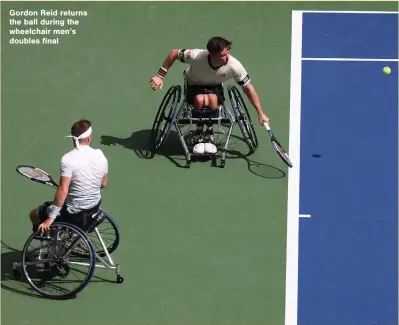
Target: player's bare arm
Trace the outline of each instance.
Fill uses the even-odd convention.
[[[60,181],[56,194],[55,193],[54,205],[58,207],[62,207],[63,206],[69,190],[69,186],[71,181],[71,177],[61,176],[60,179]]]
[[[244,92],[248,98],[250,102],[256,110],[258,113],[260,123],[262,124],[265,122],[269,124],[269,119],[263,111],[260,101],[254,86],[250,83],[249,83],[242,87],[242,88]]]
[[[108,176],[108,174],[105,174],[103,177],[102,183],[101,186],[102,189],[106,188],[107,184]]]
[[[158,88],[162,90],[163,84],[163,80],[166,76],[167,72],[176,60],[178,57],[179,49],[174,49],[169,52],[169,53],[165,59],[158,72],[156,76],[155,76],[150,80],[150,84],[151,88],[155,91]]]

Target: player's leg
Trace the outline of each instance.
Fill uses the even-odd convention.
[[[212,117],[216,118],[218,116],[219,110],[218,112],[219,106],[223,104],[225,99],[224,96],[223,88],[222,84],[217,86],[211,87],[207,89],[208,92],[207,97],[209,105],[208,108],[209,108],[214,110],[214,114]],[[213,135],[213,123],[214,122],[210,121],[207,126],[207,129],[206,134],[209,135]]]
[[[214,111],[211,117],[213,118],[217,118],[219,113],[219,107],[223,104],[225,100],[224,93],[222,84],[217,86],[211,87],[206,90],[210,93],[206,94],[211,105],[207,106]],[[214,154],[218,151],[214,141],[213,134],[213,121],[209,121],[207,124],[207,129],[205,132],[205,138],[206,140],[204,146],[204,152],[207,153]]]
[[[207,87],[197,86],[187,86],[187,102],[194,107],[193,117],[196,117],[197,112],[203,109],[209,109],[214,110],[215,116],[210,117],[217,117],[219,107],[222,100],[220,97],[220,89],[222,89],[221,94],[223,97],[223,90],[222,86]],[[207,129],[205,135],[205,139],[199,136],[203,134],[204,123],[197,124],[196,136],[198,143],[194,147],[194,152],[200,154],[204,153],[208,153],[213,154],[217,152],[217,148],[214,144],[213,137],[213,122],[209,122],[207,125]]]
[[[201,115],[197,112],[202,109],[204,106],[203,98],[199,96],[203,94],[203,88],[193,85],[187,85],[186,100],[188,104],[193,106],[194,110],[192,112],[192,117],[197,118]],[[204,144],[201,135],[203,131],[204,123],[198,123],[197,126],[194,146],[193,151],[196,154],[204,154]]]
[[[206,93],[204,94],[197,94],[194,98],[194,108],[197,109],[205,109],[203,108],[212,109],[216,109],[219,107],[218,102],[218,98],[216,94],[210,93],[211,94]]]
[[[46,201],[46,202],[34,209],[30,212],[29,217],[32,223],[33,229],[32,227],[33,232],[37,230],[39,225],[47,219],[48,213],[48,208],[51,204],[51,202],[50,201]]]

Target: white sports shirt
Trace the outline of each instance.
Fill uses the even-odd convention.
[[[186,70],[186,75],[189,84],[192,84],[202,86],[212,86],[219,85],[232,78],[241,86],[247,85],[250,81],[249,75],[243,65],[234,57],[230,55],[227,64],[215,70],[210,64],[209,59],[209,53],[207,50],[199,49],[180,49],[178,57],[181,62],[190,64],[190,67]]]
[[[98,204],[101,198],[101,186],[103,177],[108,171],[108,162],[103,152],[99,149],[95,149],[87,145],[80,145],[79,149],[74,149],[62,156],[60,169],[61,167],[60,175],[63,176],[71,177],[71,180],[68,194],[65,202],[68,212],[73,213],[77,213],[83,210],[91,208]]]

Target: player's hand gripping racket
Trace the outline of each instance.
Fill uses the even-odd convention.
[[[50,175],[44,171],[38,168],[32,166],[26,165],[18,165],[16,169],[18,173],[27,178],[35,182],[41,183],[49,186],[54,188],[58,188],[58,184],[54,181]]]
[[[293,167],[293,165],[287,153],[283,148],[274,135],[271,130],[270,126],[265,122],[264,125],[267,130],[274,148],[282,160],[291,168]]]

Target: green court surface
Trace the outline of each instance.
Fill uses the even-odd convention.
[[[169,72],[162,92],[153,92],[149,87],[149,81],[172,48],[204,47],[207,39],[214,35],[222,35],[234,41],[232,54],[242,61],[248,71],[281,142],[288,145],[290,76],[291,10],[397,10],[396,3],[236,2],[175,2],[171,3],[159,2],[64,2],[6,3],[2,2],[2,134],[2,210],[2,289],[1,293],[2,323],[8,325],[63,325],[80,323],[103,325],[206,325],[254,325],[267,324],[280,325],[284,323],[287,181],[286,168],[272,149],[266,131],[259,124],[253,107],[249,108],[256,125],[260,146],[256,153],[246,159],[234,157],[227,159],[225,169],[211,168],[209,161],[193,163],[189,170],[175,166],[184,163],[180,144],[171,138],[165,154],[155,156],[152,160],[140,158],[138,152],[146,143],[158,106],[170,85],[182,84],[183,64],[176,62]],[[97,271],[93,280],[75,300],[51,301],[37,298],[26,284],[13,280],[10,269],[31,230],[28,215],[29,211],[44,201],[53,199],[54,190],[24,179],[15,172],[16,165],[24,163],[40,167],[58,178],[60,156],[72,147],[70,140],[63,139],[73,122],[83,117],[93,120],[93,146],[101,148],[109,159],[109,186],[103,193],[103,207],[117,220],[123,241],[114,255],[125,279],[123,284],[105,283],[102,279],[115,280],[114,271]],[[76,36],[61,36],[60,45],[9,45],[9,9],[56,9],[87,10],[89,16],[80,18]]]

